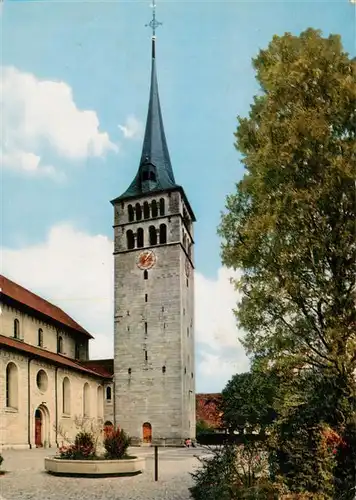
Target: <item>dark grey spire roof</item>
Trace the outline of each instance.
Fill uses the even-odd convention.
[[[137,196],[151,192],[155,192],[180,187],[176,184],[173,172],[165,135],[161,110],[159,96],[156,70],[155,47],[155,36],[152,39],[152,57],[151,82],[149,104],[141,158],[138,170],[134,179],[128,188],[117,200],[120,200]]]

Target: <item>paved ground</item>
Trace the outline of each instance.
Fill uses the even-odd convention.
[[[0,478],[0,500],[121,500],[187,500],[191,498],[188,489],[193,483],[189,473],[199,466],[199,461],[194,455],[201,455],[206,453],[203,449],[169,448],[159,448],[159,482],[154,482],[153,464],[153,448],[133,448],[129,454],[146,457],[146,469],[144,473],[134,477],[93,479],[85,478],[66,478],[49,475],[43,470],[44,462],[44,457],[55,454],[55,450],[47,450],[39,449],[19,451],[7,450],[3,451],[4,460],[2,468],[8,472]]]

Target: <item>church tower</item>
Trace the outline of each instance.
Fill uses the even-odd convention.
[[[137,173],[127,190],[111,202],[114,207],[114,256],[115,262],[114,293],[114,343],[115,423],[131,435],[133,444],[150,443],[172,445],[181,445],[185,438],[195,438],[195,380],[194,357],[194,254],[193,225],[195,217],[183,188],[175,181],[164,130],[158,90],[156,70],[156,43],[155,30],[159,24],[155,17],[155,5],[153,5],[153,18],[149,25],[153,29],[151,80],[148,113],[141,157]]]

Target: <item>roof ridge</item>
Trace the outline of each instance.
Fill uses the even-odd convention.
[[[61,308],[48,300],[1,274],[0,275],[0,293],[40,313],[45,315],[51,319],[84,334],[90,338],[93,338],[91,334],[86,330],[75,320]]]

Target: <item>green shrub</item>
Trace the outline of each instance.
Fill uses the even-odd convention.
[[[131,443],[130,437],[126,434],[124,430],[119,428],[115,429],[116,428],[110,426],[104,429],[105,434],[103,443],[106,451],[106,455],[105,455],[107,459],[121,459],[125,457],[127,450]]]
[[[66,446],[59,447],[59,454],[60,458],[64,459],[77,460],[90,460],[96,458],[96,452],[94,438],[92,434],[88,432],[82,431],[76,435],[74,444]]]
[[[214,433],[214,428],[206,422],[203,420],[198,420],[196,423],[196,434],[197,436],[200,434]]]
[[[195,484],[190,490],[192,495],[195,500],[270,500],[279,499],[277,490],[273,484],[269,481],[268,474],[268,466],[266,454],[260,451],[255,444],[247,443],[244,445],[226,445],[216,450],[212,457],[200,459],[202,466],[196,472],[192,474]]]

